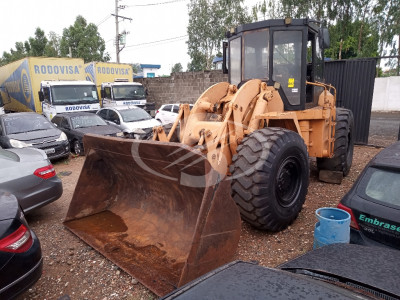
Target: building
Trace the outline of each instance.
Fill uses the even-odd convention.
[[[140,66],[142,69],[143,70],[142,74],[138,74],[135,78],[150,78],[159,77],[159,70],[161,67],[161,65],[145,64],[140,64]]]

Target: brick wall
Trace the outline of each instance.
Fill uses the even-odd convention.
[[[134,81],[142,83],[148,90],[147,102],[155,102],[156,109],[160,107],[162,104],[169,103],[194,103],[205,90],[216,83],[229,80],[227,74],[223,74],[221,70],[213,70],[215,71],[188,72],[172,73],[170,77],[142,78],[134,79]]]

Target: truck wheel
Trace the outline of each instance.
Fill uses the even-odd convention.
[[[336,122],[335,131],[334,154],[332,158],[317,158],[317,164],[318,170],[322,170],[337,171],[343,172],[343,176],[347,176],[349,173],[352,164],[354,147],[353,133],[354,121],[352,111],[348,109],[342,108],[336,108]]]
[[[73,144],[73,150],[75,154],[79,156],[83,155],[83,150],[81,145],[79,141],[77,140],[75,140]]]
[[[309,164],[307,148],[302,138],[295,132],[280,128],[265,128],[253,132],[243,140],[237,149],[237,154],[233,156],[233,162],[230,168],[232,183],[232,196],[239,208],[243,219],[256,228],[275,232],[283,230],[295,220],[301,209],[307,193],[309,181]]]

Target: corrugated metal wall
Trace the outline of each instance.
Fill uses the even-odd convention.
[[[376,68],[376,59],[370,59],[340,60],[325,62],[325,82],[330,83],[337,89],[337,107],[344,107],[352,110],[354,117],[354,141],[358,144],[368,144],[368,140],[370,120]]]

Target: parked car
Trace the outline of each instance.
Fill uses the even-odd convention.
[[[26,220],[19,206],[17,199],[12,194],[0,191],[0,284],[0,299],[12,299],[30,288],[41,276],[43,263],[40,242],[34,232],[30,229]]]
[[[100,109],[97,114],[105,120],[109,124],[115,125],[119,128],[124,132],[125,136],[137,139],[148,139],[152,134],[152,128],[155,126],[161,125],[159,121],[157,121],[150,116],[146,111],[136,106],[117,106],[115,107],[109,107]]]
[[[259,299],[400,299],[400,287],[398,280],[400,273],[400,252],[392,249],[379,249],[375,247],[369,247],[347,244],[331,244],[307,253],[283,264],[275,268],[269,268],[257,265],[253,263],[240,261],[231,262],[196,279],[166,295],[162,299]]]
[[[386,246],[395,248],[400,250],[400,142],[396,142],[380,152],[369,162],[356,181],[353,186],[340,202],[338,207],[349,212],[351,216],[350,239],[351,243],[366,245]]]
[[[48,204],[60,198],[63,192],[62,182],[56,175],[55,170],[43,150],[32,148],[24,148],[20,149],[0,149],[0,190],[6,191],[15,195],[25,213]]]
[[[13,113],[0,115],[0,146],[5,149],[10,148],[17,148],[32,147],[42,149],[47,155],[49,159],[57,159],[69,156],[70,150],[67,136],[62,131],[58,129],[42,115],[32,112],[22,112],[20,113]]]
[[[52,118],[51,122],[52,122],[61,130],[66,134],[73,152],[78,155],[82,155],[84,153],[83,142],[83,136],[88,133],[111,136],[124,136],[123,132],[115,125],[110,125],[105,122],[102,118],[95,114],[87,112],[72,112],[68,113],[64,113],[58,114]]]
[[[174,122],[178,115],[179,109],[179,103],[174,103],[176,104],[165,104],[160,107],[156,112],[155,119],[159,121],[163,124],[167,124],[172,123]],[[190,110],[193,106],[192,103],[191,105],[190,103]]]

